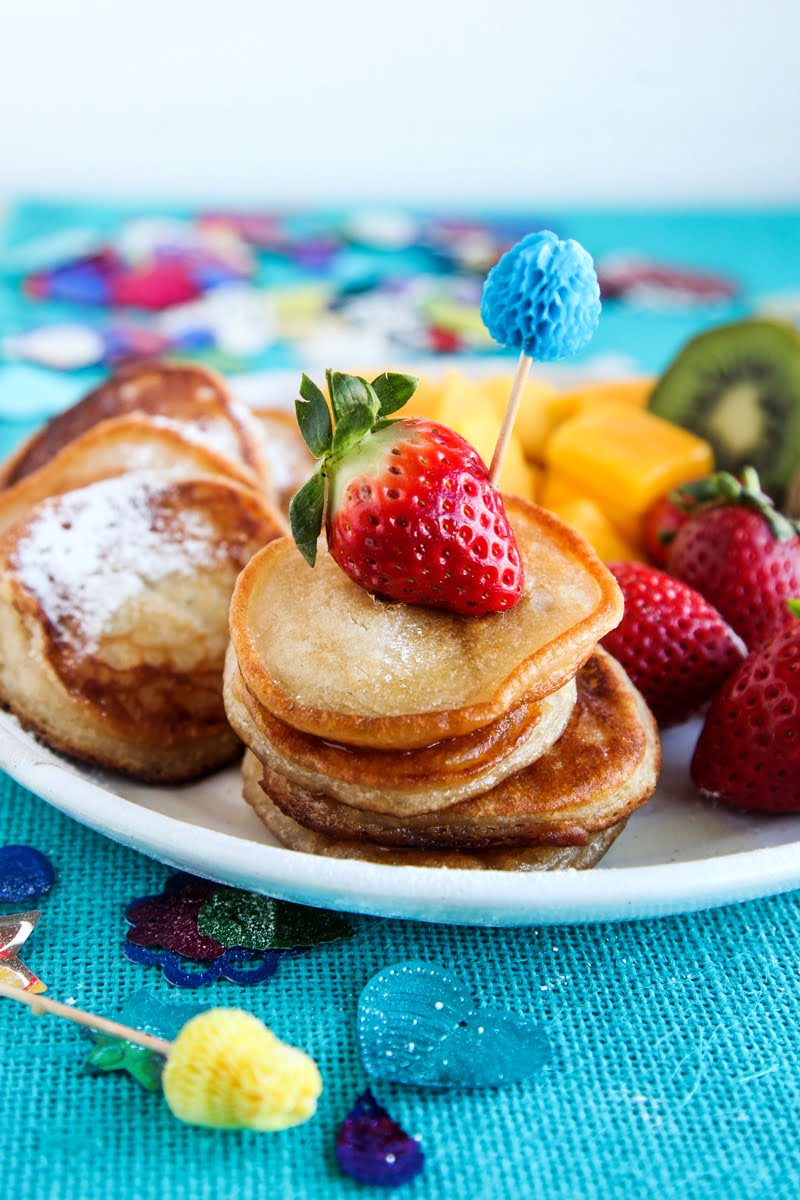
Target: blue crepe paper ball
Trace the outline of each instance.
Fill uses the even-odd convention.
[[[490,334],[499,344],[521,350],[539,362],[553,361],[575,355],[589,343],[598,324],[601,308],[599,287],[591,256],[573,239],[563,241],[550,231],[541,231],[527,236],[505,253],[488,274],[482,293],[481,316]]]

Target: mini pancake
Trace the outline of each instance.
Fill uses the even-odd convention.
[[[283,512],[288,513],[291,497],[306,483],[314,468],[314,460],[303,442],[294,414],[279,409],[262,408],[251,410],[260,435],[261,453],[266,463],[274,499]]]
[[[227,640],[227,609],[236,576],[253,552],[281,531],[274,515],[257,493],[232,482],[212,479],[172,480],[159,473],[138,472],[99,482],[41,502],[0,538],[0,696],[21,722],[59,750],[147,780],[181,781],[195,778],[234,758],[239,743],[226,721],[222,697],[222,671]]]
[[[243,765],[243,797],[274,836],[286,847],[298,851],[333,858],[363,860],[385,865],[459,869],[474,869],[531,872],[549,871],[559,869],[589,869],[600,860],[623,830],[625,821],[593,835],[585,845],[559,846],[524,846],[469,853],[465,852],[386,847],[366,842],[336,840],[304,827],[279,810],[266,795],[259,783],[261,767],[254,755],[247,750]]]
[[[583,538],[551,514],[523,499],[508,497],[506,507],[525,567],[526,582],[521,599],[507,612],[467,618],[444,610],[380,601],[352,582],[322,547],[314,570],[309,568],[290,539],[276,541],[255,556],[237,582],[231,608],[231,638],[245,685],[261,704],[286,724],[329,741],[376,748],[413,749],[467,733],[495,720],[525,696],[537,702],[571,680],[599,640],[620,621],[624,602],[615,580]]]
[[[163,470],[175,478],[200,478],[205,476],[227,478],[248,487],[253,482],[251,473],[224,456],[184,436],[179,427],[162,424],[160,419],[134,413],[100,422],[66,445],[43,466],[0,492],[0,534],[41,500],[134,470]]]
[[[293,729],[271,715],[245,688],[230,648],[226,662],[224,694],[228,718],[241,739],[264,763],[304,789],[361,809],[391,814],[429,813],[486,791],[539,757],[562,735],[574,706],[576,690],[573,680],[538,704],[523,700],[496,721],[459,738],[448,739],[422,749],[406,751],[372,750],[328,743]]]
[[[6,464],[0,476],[0,485],[9,486],[42,467],[70,442],[101,421],[128,413],[139,412],[171,421],[187,436],[231,460],[248,473],[250,483],[260,487],[267,476],[261,453],[258,433],[249,412],[233,400],[222,378],[206,368],[194,365],[150,361],[128,364],[119,368],[103,383],[70,408],[55,417],[29,439]]]
[[[648,799],[655,788],[660,764],[660,746],[657,729],[646,704],[619,664],[599,649],[578,675],[578,700],[564,736],[536,761],[479,796],[453,806],[440,813],[402,816],[363,812],[301,788],[268,765],[264,765],[263,786],[274,804],[299,823],[336,840],[364,840],[384,845],[449,850],[481,850],[499,846],[537,844],[586,845],[593,834],[618,823]]]

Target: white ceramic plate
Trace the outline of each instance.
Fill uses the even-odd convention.
[[[800,817],[758,818],[706,805],[693,794],[686,769],[698,728],[696,724],[672,731],[664,739],[664,767],[656,796],[635,816],[600,866],[591,871],[526,874],[388,866],[315,857],[278,847],[240,796],[238,769],[230,769],[196,785],[167,788],[146,786],[66,762],[22,731],[13,716],[0,712],[0,766],[31,791],[89,827],[168,864],[236,886],[310,904],[372,914],[458,924],[501,926],[576,923],[675,914],[773,894],[800,886]]]

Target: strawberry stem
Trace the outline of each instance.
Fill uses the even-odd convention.
[[[757,471],[750,465],[743,469],[740,480],[727,472],[720,472],[705,479],[682,486],[670,495],[670,499],[690,516],[714,507],[739,506],[748,508],[759,513],[767,523],[774,537],[781,542],[789,541],[800,532],[800,523],[787,518],[776,509],[772,500],[762,489]]]

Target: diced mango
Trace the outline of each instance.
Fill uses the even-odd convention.
[[[642,557],[634,545],[625,540],[609,520],[597,503],[590,499],[584,498],[564,502],[552,508],[554,513],[584,536],[604,562],[637,560]]]
[[[572,397],[566,396],[546,381],[533,378],[526,383],[514,428],[514,434],[520,441],[525,455],[531,459],[541,461],[546,443],[553,430],[576,411],[576,406]],[[509,396],[513,377],[508,375],[490,377],[481,381],[481,387],[501,417],[504,413]]]
[[[563,504],[584,499],[591,498],[585,487],[568,476],[556,470],[546,470],[543,475],[543,479],[539,495],[539,503],[544,507],[555,511]]]
[[[488,467],[490,465],[503,417],[488,400],[481,385],[470,381],[452,372],[444,380],[436,419],[460,434],[475,448]],[[516,435],[512,434],[503,463],[499,481],[500,491],[513,493],[529,499],[535,499],[538,479],[530,464],[526,462],[522,447]]]
[[[678,485],[703,476],[713,471],[713,456],[709,444],[693,434],[632,405],[620,403],[583,411],[560,426],[547,445],[547,460],[550,466],[584,486],[617,525],[637,527],[640,517],[657,498]]]
[[[564,398],[572,403],[574,413],[610,404],[624,403],[641,408],[645,408],[656,381],[654,377],[643,377],[631,379],[593,383],[566,394]]]

